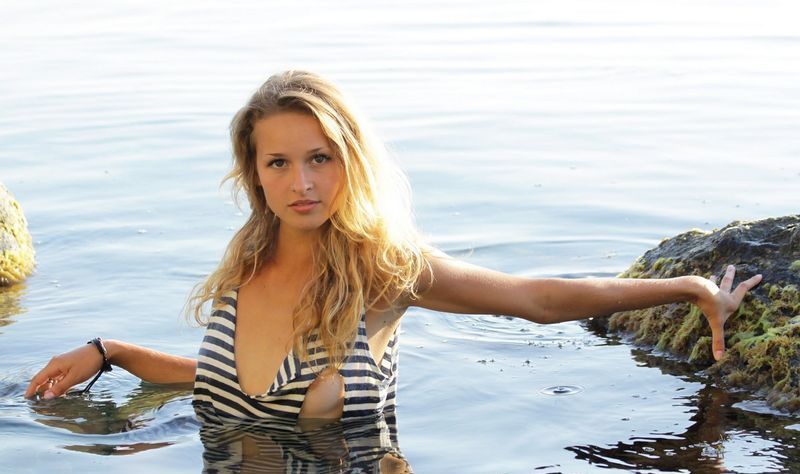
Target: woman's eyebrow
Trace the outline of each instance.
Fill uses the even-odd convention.
[[[305,155],[308,155],[319,152],[326,149],[328,147],[319,147],[307,151]],[[277,153],[265,153],[264,156],[270,156],[274,157],[285,158],[286,156],[285,154],[275,152]]]

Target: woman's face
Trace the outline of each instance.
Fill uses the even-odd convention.
[[[299,112],[281,112],[256,121],[252,135],[255,141],[257,177],[269,208],[281,220],[281,229],[305,232],[314,231],[327,221],[335,211],[335,203],[342,182],[342,167],[315,117]]]

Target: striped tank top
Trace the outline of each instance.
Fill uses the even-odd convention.
[[[309,386],[327,362],[327,352],[312,332],[308,346],[308,361],[301,361],[292,348],[280,367],[272,384],[264,394],[252,396],[244,392],[239,385],[234,356],[234,343],[238,291],[231,291],[226,293],[214,307],[199,352],[193,395],[193,403],[197,409],[210,410],[221,416],[236,418],[262,418],[277,417],[293,420],[297,419]],[[395,407],[397,379],[398,339],[396,329],[380,361],[376,363],[370,352],[365,323],[365,314],[361,315],[354,343],[339,371],[344,380],[345,399],[342,420],[374,415]]]

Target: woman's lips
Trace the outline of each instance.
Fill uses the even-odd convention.
[[[290,208],[299,213],[307,213],[312,211],[321,201],[303,200],[299,200],[301,201],[296,201],[289,205]]]

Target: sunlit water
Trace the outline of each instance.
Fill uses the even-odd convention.
[[[230,162],[226,128],[233,113],[269,74],[290,67],[313,69],[335,80],[369,115],[412,180],[418,224],[434,244],[460,258],[506,272],[528,276],[598,277],[615,275],[662,238],[696,227],[710,229],[732,222],[796,213],[800,194],[800,39],[793,2],[640,1],[492,2],[453,1],[403,2],[395,7],[360,1],[330,2],[112,2],[104,3],[20,2],[4,5],[0,48],[0,177],[25,208],[37,249],[38,271],[24,285],[4,292],[0,320],[0,472],[199,472],[213,460],[219,440],[232,440],[226,452],[296,457],[298,445],[320,466],[357,466],[347,454],[361,441],[376,453],[388,453],[384,425],[363,428],[372,435],[355,442],[346,427],[336,427],[321,452],[316,435],[262,434],[261,427],[243,427],[248,435],[202,430],[187,393],[146,384],[118,369],[105,375],[89,395],[45,402],[22,400],[27,380],[51,357],[97,336],[123,339],[173,353],[194,356],[203,332],[180,321],[186,293],[213,268],[243,216],[218,185]],[[415,472],[502,473],[555,472],[798,472],[800,420],[766,410],[758,396],[715,386],[684,364],[590,332],[577,323],[545,327],[493,316],[458,316],[411,309],[403,325],[396,446]],[[555,394],[553,387],[580,389]]]

